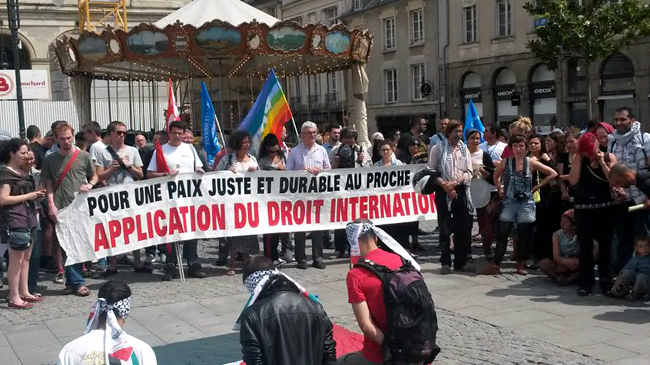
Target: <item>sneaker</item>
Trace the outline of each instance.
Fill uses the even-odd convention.
[[[152,254],[147,254],[144,264],[146,265],[150,265],[156,261],[156,257]]]
[[[146,265],[147,264],[136,267],[134,267],[134,272],[137,273],[145,273],[150,274],[154,271],[149,267],[144,265]]]
[[[106,278],[118,274],[118,270],[116,269],[106,269],[105,271],[100,274],[99,274],[97,278]]]
[[[167,260],[167,255],[165,254],[160,254],[159,257],[159,262],[165,264],[166,264]]]
[[[326,265],[321,261],[316,261],[311,265],[315,268],[320,269],[322,270],[326,268]]]
[[[201,264],[197,262],[195,262],[189,266],[189,276],[201,279],[206,277],[207,275],[202,269]]]
[[[577,295],[581,297],[589,296],[591,293],[591,289],[587,288],[579,288],[577,292]]]
[[[273,263],[276,268],[281,266],[285,264],[286,262],[286,261],[280,258],[276,259],[278,260],[273,261]]]
[[[294,257],[293,253],[288,251],[284,256],[284,260],[289,263],[292,263],[296,261],[295,257]]]
[[[525,265],[522,263],[517,263],[515,266],[516,270],[516,274],[524,276],[526,276],[528,273],[525,268]]]
[[[446,275],[451,273],[451,267],[448,265],[442,265],[441,273],[442,275]]]
[[[64,274],[59,272],[57,274],[53,280],[54,283],[59,284],[64,284]]]
[[[298,269],[302,269],[304,270],[308,268],[307,262],[304,260],[302,260],[298,262],[297,267]]]
[[[335,251],[333,255],[330,256],[330,259],[339,259],[344,257],[344,252],[339,251]]]

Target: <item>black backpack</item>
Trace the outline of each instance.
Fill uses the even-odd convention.
[[[436,336],[438,328],[435,307],[430,293],[420,273],[413,267],[409,261],[402,259],[402,266],[396,270],[391,270],[384,266],[376,264],[369,260],[361,260],[354,266],[366,268],[377,275],[382,282],[388,327],[382,346],[384,364],[430,364],[441,350],[436,344]]]
[[[340,145],[338,152],[339,161],[338,168],[355,168],[355,155],[356,149],[347,145]]]

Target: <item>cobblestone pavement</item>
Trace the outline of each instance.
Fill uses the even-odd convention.
[[[208,274],[206,279],[188,278],[187,282],[162,282],[161,264],[154,264],[154,274],[135,274],[126,267],[114,278],[127,281],[133,290],[133,314],[127,331],[155,346],[159,346],[229,333],[233,322],[248,297],[239,275],[232,277],[225,276],[225,268],[213,266],[216,255],[216,242],[205,241],[200,244],[202,263]],[[599,360],[536,338],[536,331],[516,331],[477,319],[469,312],[462,314],[447,305],[450,296],[468,291],[466,280],[455,281],[455,275],[442,277],[437,274],[437,247],[433,236],[420,236],[420,240],[427,249],[420,258],[425,278],[432,292],[441,284],[445,290],[440,296],[433,294],[438,306],[439,326],[439,343],[443,350],[440,356],[442,364],[599,364]],[[43,274],[42,293],[47,297],[45,302],[28,311],[11,311],[6,309],[6,304],[0,304],[0,364],[13,364],[11,358],[26,364],[39,364],[51,362],[61,346],[79,335],[83,327],[83,322],[103,280],[87,280],[92,294],[87,298],[59,295],[64,286],[51,283],[52,274]],[[352,330],[359,331],[347,300],[344,277],[350,262],[346,259],[327,260],[327,270],[298,270],[293,263],[286,265],[283,270],[321,297],[326,309],[335,322]],[[35,330],[52,337],[47,344],[30,343],[27,336],[22,344],[16,334],[33,334]],[[492,293],[505,282],[519,280],[505,274],[501,279],[492,277],[471,279],[493,281]],[[488,292],[481,292],[481,297],[470,305],[480,305],[483,297],[487,303],[494,303],[496,299]],[[0,298],[7,294],[6,285],[0,292]],[[326,250],[326,257],[333,251]],[[504,313],[494,309],[493,313]],[[633,351],[629,356],[638,355]],[[532,328],[540,325],[535,323]]]

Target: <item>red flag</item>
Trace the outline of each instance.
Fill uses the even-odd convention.
[[[170,171],[170,170],[166,162],[162,148],[158,140],[155,140],[155,148],[156,160],[157,172],[168,173],[169,175]]]
[[[165,130],[169,133],[169,124],[173,121],[180,121],[180,116],[177,108],[173,90],[172,81],[170,77],[168,85],[168,102],[166,114],[166,121]]]

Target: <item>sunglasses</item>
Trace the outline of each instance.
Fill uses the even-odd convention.
[[[127,132],[123,131],[116,131],[117,135],[120,136],[126,136],[127,134]]]

